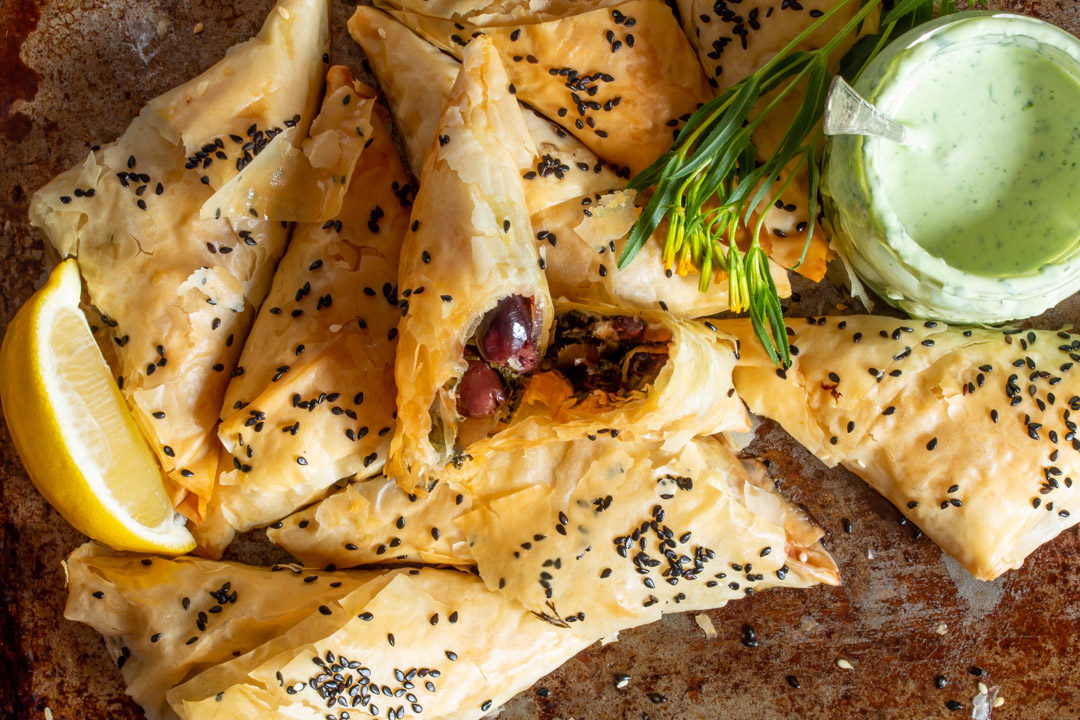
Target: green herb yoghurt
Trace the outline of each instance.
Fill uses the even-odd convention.
[[[836,248],[860,278],[885,300],[916,316],[956,322],[995,323],[1035,315],[1080,290],[1080,41],[1052,25],[1024,16],[997,13],[967,12],[941,18],[901,36],[867,67],[854,86],[861,95],[908,130],[905,144],[864,136],[837,136],[831,139],[823,188]]]

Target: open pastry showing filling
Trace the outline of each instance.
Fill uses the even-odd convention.
[[[526,416],[540,412],[549,416],[561,408],[578,407],[599,413],[645,395],[669,360],[672,331],[660,323],[651,323],[640,316],[602,313],[581,309],[566,310],[555,317],[554,338],[541,357],[537,330],[539,326],[531,299],[512,294],[487,313],[464,349],[468,366],[454,388],[446,387],[432,405],[432,442],[453,444],[455,457],[461,457],[471,443],[494,434],[512,423],[519,414]],[[451,397],[455,411],[456,437],[448,437],[446,412]]]
[[[627,315],[595,315],[581,311],[572,311],[558,316],[556,323],[555,338],[541,366],[543,371],[555,374],[569,385],[575,398],[581,399],[601,393],[606,401],[613,404],[652,384],[668,360],[672,332],[660,325],[650,324],[640,317]]]

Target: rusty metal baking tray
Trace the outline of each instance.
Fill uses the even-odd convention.
[[[764,424],[750,449],[766,459],[785,493],[808,508],[828,532],[826,543],[843,570],[842,587],[765,592],[708,613],[720,635],[709,640],[688,614],[622,633],[619,642],[590,648],[508,704],[501,718],[587,719],[736,718],[746,720],[969,717],[977,681],[1000,687],[1006,704],[992,712],[994,720],[1080,717],[1080,573],[1077,569],[1080,544],[1075,527],[1034,553],[1021,568],[991,583],[977,582],[909,524],[883,499],[843,469],[827,470],[772,423]],[[89,146],[114,139],[147,100],[209,66],[229,45],[254,34],[273,0],[1,0],[0,5],[0,333],[43,277],[46,259],[41,239],[26,221],[29,196],[48,179],[83,158]],[[4,426],[0,429],[0,718],[67,718],[127,720],[140,717],[96,632],[62,618],[65,593],[61,560],[83,540],[37,495],[22,468]],[[1035,15],[1080,34],[1080,4],[1077,0],[1001,1],[994,6]],[[846,299],[826,285],[796,287],[802,298],[788,309],[791,315],[823,314]],[[361,69],[361,54],[342,29],[353,4],[334,2],[334,60]],[[1030,324],[1057,328],[1080,318],[1080,299],[1075,297]],[[251,561],[265,560],[275,551],[263,541],[243,538],[230,554]],[[745,624],[755,629],[757,647],[742,644]],[[615,675],[631,676],[625,687],[616,688]],[[963,704],[961,711],[946,708],[950,699]],[[851,670],[836,665],[841,658],[851,662]],[[940,690],[935,676],[948,680]]]

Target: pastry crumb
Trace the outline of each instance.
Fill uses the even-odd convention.
[[[717,632],[714,625],[709,617],[705,613],[700,613],[694,616],[695,623],[704,631],[706,638],[712,639],[717,637]]]

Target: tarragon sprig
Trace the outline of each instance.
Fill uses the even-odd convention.
[[[884,7],[877,34],[861,37],[841,61],[841,73],[851,79],[872,60],[893,37],[934,17],[935,0],[863,0],[860,9],[828,43],[810,52],[796,49],[809,35],[854,0],[841,0],[794,38],[764,66],[697,110],[682,128],[670,150],[632,179],[627,187],[639,191],[654,188],[653,193],[631,233],[619,259],[619,268],[627,266],[665,217],[668,223],[662,258],[668,268],[685,275],[695,268],[700,272],[699,290],[708,290],[715,269],[727,272],[730,308],[735,312],[748,312],[756,334],[775,365],[790,366],[790,352],[778,293],[760,239],[764,211],[750,229],[752,215],[766,199],[780,196],[798,171],[807,170],[809,220],[800,264],[805,257],[819,211],[820,162],[824,138],[820,126],[831,79],[829,62],[847,36],[860,31],[863,23],[880,6]],[[757,127],[798,87],[804,88],[803,101],[775,152],[761,163],[752,136]],[[752,241],[744,254],[735,241],[741,226],[752,230]],[[778,89],[778,93],[751,120],[749,114],[762,97]],[[941,0],[939,13],[955,12],[955,0]],[[781,174],[791,165],[795,170],[780,184]]]

